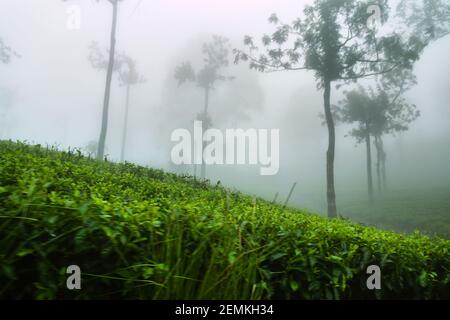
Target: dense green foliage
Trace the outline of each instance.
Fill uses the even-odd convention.
[[[79,152],[61,152],[43,147],[3,141],[0,145],[0,298],[90,298],[201,299],[322,298],[327,299],[350,298],[450,298],[450,242],[417,234],[407,236],[361,226],[339,219],[330,220],[291,209],[283,210],[280,206],[203,182],[130,164],[116,164],[88,159]],[[380,265],[382,272],[382,290],[369,291],[366,287],[366,267],[373,264]],[[70,291],[66,287],[66,266],[78,264],[82,271],[82,289]]]

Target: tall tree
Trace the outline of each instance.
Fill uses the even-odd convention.
[[[121,68],[119,71],[119,81],[120,85],[126,87],[126,93],[125,112],[123,130],[121,146],[121,152],[120,161],[123,162],[125,157],[125,148],[127,136],[128,126],[129,103],[130,97],[130,93],[131,87],[141,83],[145,82],[145,79],[138,73],[135,60],[125,54],[120,54],[118,59],[120,62]]]
[[[409,124],[421,115],[414,104],[409,103],[403,95],[408,90],[416,83],[415,77],[410,70],[397,70],[397,72],[384,74],[377,84],[376,89],[369,87],[366,89],[360,86],[359,89],[350,91],[345,93],[345,98],[335,107],[333,111],[336,118],[339,122],[350,123],[358,122],[358,126],[350,131],[350,135],[356,139],[358,143],[366,142],[367,164],[368,190],[371,201],[373,200],[372,156],[371,147],[371,138],[372,136],[377,153],[376,171],[379,191],[381,192],[382,184],[386,190],[387,185],[386,180],[386,153],[383,143],[383,136],[389,134],[394,134],[398,132],[408,130]]]
[[[372,163],[371,140],[372,130],[375,120],[378,116],[378,106],[375,101],[373,92],[368,92],[362,87],[358,87],[360,89],[347,92],[345,97],[334,110],[336,119],[345,123],[357,123],[357,127],[351,130],[350,135],[356,139],[358,143],[365,142],[366,148],[366,166],[369,200],[373,202],[373,186]]]
[[[378,110],[374,119],[372,127],[372,132],[374,139],[374,144],[377,151],[377,167],[378,188],[380,192],[383,187],[386,191],[387,187],[386,161],[387,157],[383,141],[383,135],[394,135],[399,132],[403,132],[408,130],[410,124],[420,116],[420,112],[415,105],[409,102],[404,96],[407,91],[418,83],[411,69],[404,69],[394,73],[383,74],[377,86],[377,94],[375,98],[375,104]]]
[[[110,41],[109,54],[107,66],[107,71],[103,103],[102,116],[102,121],[100,134],[99,138],[97,155],[97,159],[102,160],[104,156],[106,136],[107,132],[108,124],[109,104],[111,87],[112,76],[114,69],[114,62],[116,42],[116,34],[117,22],[118,6],[119,2],[124,0],[107,0],[112,6],[112,16],[110,36]],[[63,2],[68,1],[66,0],[62,0]],[[95,1],[100,2],[100,0]]]
[[[112,14],[112,23],[110,37],[110,43],[108,64],[107,71],[105,87],[103,107],[102,116],[102,122],[98,145],[97,159],[102,160],[104,155],[105,145],[108,123],[109,104],[111,87],[112,77],[114,66],[114,61],[116,41],[117,14],[118,10],[118,4],[120,0],[107,0],[111,3],[113,11]]]
[[[324,110],[328,131],[328,147],[326,161],[328,217],[337,217],[334,178],[335,138],[335,126],[331,106],[332,83],[355,81],[362,78],[394,71],[400,67],[409,67],[418,57],[421,44],[418,38],[412,37],[406,40],[399,34],[393,33],[382,35],[378,33],[376,28],[370,28],[367,22],[373,14],[369,9],[371,5],[377,5],[381,9],[380,24],[387,22],[389,8],[386,0],[368,1],[346,0],[316,0],[313,5],[304,6],[304,19],[298,18],[290,24],[283,24],[274,13],[268,20],[277,26],[276,31],[271,35],[263,35],[262,40],[266,52],[258,57],[254,56],[258,49],[251,37],[246,36],[243,43],[248,47],[247,51],[236,50],[236,63],[241,60],[250,61],[250,67],[262,71],[303,70],[310,70],[314,72],[318,88],[323,89]]]
[[[210,91],[214,90],[217,82],[221,81],[232,80],[233,76],[226,76],[221,74],[221,70],[229,65],[230,44],[228,39],[222,36],[214,35],[212,41],[203,44],[202,52],[204,57],[203,61],[204,63],[202,68],[197,72],[195,72],[190,62],[184,62],[175,68],[175,79],[178,80],[178,86],[186,82],[193,82],[204,91],[204,104],[203,111],[197,115],[197,120],[202,120],[203,132],[211,126],[212,122],[208,112]],[[201,178],[206,179],[206,167],[203,159],[202,158],[201,171]]]

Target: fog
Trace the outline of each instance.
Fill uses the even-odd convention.
[[[93,69],[88,59],[90,44],[95,40],[103,50],[108,48],[111,24],[111,5],[106,1],[2,0],[0,6],[0,37],[21,56],[6,64],[0,64],[1,115],[0,138],[55,145],[61,148],[75,147],[84,148],[92,141],[97,141],[100,131],[106,71]],[[191,61],[194,68],[200,68],[202,44],[216,34],[229,38],[233,48],[241,48],[244,35],[259,36],[274,30],[266,19],[274,12],[284,21],[290,22],[300,15],[304,5],[314,1],[236,0],[125,0],[119,4],[116,52],[124,52],[136,61],[138,71],[147,81],[132,87],[125,159],[130,162],[180,173],[193,174],[193,167],[175,167],[170,160],[171,141],[170,134],[176,128],[192,129],[192,122],[203,107],[203,92],[194,84],[178,85],[174,77],[175,67],[185,61]],[[210,114],[215,128],[260,128],[280,130],[280,170],[276,176],[260,176],[258,166],[244,165],[207,166],[207,179],[271,200],[278,191],[280,201],[284,201],[293,183],[298,183],[288,204],[326,215],[326,187],[325,156],[328,138],[327,129],[319,115],[323,110],[323,92],[317,88],[313,72],[299,71],[262,73],[249,69],[246,63],[235,65],[231,62],[225,73],[235,79],[219,84],[210,94]],[[416,105],[422,114],[406,132],[385,138],[389,192],[416,190],[450,190],[450,110],[450,37],[446,36],[427,47],[414,69],[418,82],[407,94],[407,99]],[[365,146],[346,136],[350,129],[350,125],[338,125],[336,129],[336,150],[335,175],[338,213],[358,220],[357,212],[351,211],[351,202],[367,201],[366,155]],[[113,75],[106,152],[108,159],[119,162],[126,91]],[[81,8],[80,29],[70,30],[67,26],[68,8],[75,5]],[[342,90],[333,90],[331,103],[337,103],[343,96]]]

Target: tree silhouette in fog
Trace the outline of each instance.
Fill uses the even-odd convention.
[[[115,56],[116,38],[117,21],[118,7],[119,2],[124,0],[104,0],[102,1],[107,1],[111,4],[112,8],[112,16],[110,36],[109,56],[106,69],[107,71],[103,103],[101,129],[98,142],[97,159],[102,160],[104,156],[106,136],[107,134],[108,124],[109,104],[111,88],[112,76],[114,69]],[[101,0],[96,0],[96,2],[100,2]],[[68,0],[61,0],[65,2]]]
[[[119,78],[119,85],[126,87],[126,94],[125,109],[123,130],[121,146],[121,150],[120,161],[123,162],[125,158],[125,149],[127,136],[128,126],[129,104],[131,87],[146,81],[137,71],[136,61],[124,53],[118,55],[118,60],[120,61]]]
[[[212,126],[212,121],[208,112],[210,91],[214,90],[217,83],[223,81],[232,80],[233,76],[225,76],[220,72],[229,65],[229,56],[231,52],[230,47],[230,43],[228,39],[222,36],[214,35],[212,41],[204,43],[202,49],[203,57],[203,66],[199,71],[195,71],[190,62],[184,62],[175,68],[175,72],[174,76],[177,81],[179,86],[187,82],[193,82],[204,91],[204,105],[203,112],[200,112],[197,116],[197,120],[202,121],[203,132]],[[205,180],[206,174],[206,170],[204,161],[202,159],[201,172],[201,178]]]
[[[366,147],[366,164],[369,199],[373,202],[372,154],[371,147],[371,139],[372,137],[377,154],[376,172],[379,192],[381,192],[382,186],[387,189],[386,174],[386,153],[383,142],[383,136],[389,134],[394,134],[398,132],[408,130],[409,124],[420,116],[420,113],[415,105],[408,102],[403,96],[412,86],[416,84],[416,79],[410,69],[401,71],[401,69],[394,73],[387,73],[381,77],[375,89],[369,86],[365,88],[361,86],[357,89],[345,92],[345,98],[337,105],[333,107],[333,112],[337,121],[345,123],[357,123],[357,126],[350,131],[349,135],[356,139],[357,143],[365,143]]]
[[[342,0],[317,0],[311,5],[304,6],[304,18],[299,18],[289,24],[282,23],[274,13],[268,20],[276,26],[276,30],[270,35],[262,35],[263,54],[257,55],[260,50],[251,36],[246,36],[244,40],[247,50],[235,50],[235,62],[248,61],[251,68],[264,72],[291,70],[309,70],[314,72],[318,88],[323,89],[324,111],[328,132],[328,146],[326,163],[328,217],[337,217],[334,179],[335,137],[335,125],[331,108],[331,85],[336,82],[354,82],[362,78],[395,71],[400,68],[411,67],[413,62],[419,58],[420,50],[423,46],[418,37],[411,37],[404,39],[400,34],[392,33],[381,35],[377,32],[377,28],[370,28],[367,20],[374,14],[368,10],[371,5],[378,5],[381,9],[380,24],[385,23],[389,16],[389,8],[386,0],[370,1]]]

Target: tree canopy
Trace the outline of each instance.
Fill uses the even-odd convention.
[[[404,69],[411,69],[413,64],[419,57],[424,45],[420,37],[412,35],[406,38],[401,34],[394,31],[386,34],[378,32],[377,28],[371,28],[368,22],[373,13],[368,10],[373,4],[380,8],[380,24],[385,23],[389,18],[388,0],[367,1],[345,0],[315,0],[313,4],[305,6],[302,18],[298,18],[290,23],[284,23],[273,13],[269,18],[269,22],[275,25],[275,31],[270,35],[264,34],[261,39],[262,51],[256,44],[253,38],[245,35],[244,42],[246,50],[235,49],[235,63],[248,60],[250,68],[265,72],[270,72],[288,70],[309,70],[315,73],[317,87],[323,89],[324,99],[324,112],[329,136],[326,167],[327,173],[327,188],[328,216],[337,217],[334,183],[335,127],[331,106],[331,84],[335,82],[350,83],[362,78],[379,75]]]
[[[20,57],[20,55],[10,47],[7,45],[5,43],[1,37],[0,40],[0,62],[7,64],[10,62],[13,57]]]
[[[450,2],[447,0],[417,0],[413,1],[409,0],[402,0],[398,6],[398,15],[408,28],[410,33],[413,33],[420,37],[423,41],[428,43],[446,36],[450,34]]]
[[[229,65],[230,43],[228,39],[222,36],[214,35],[212,41],[204,43],[202,48],[203,60],[204,63],[202,68],[197,72],[195,72],[190,62],[186,61],[177,66],[175,70],[175,77],[178,81],[179,85],[189,81],[194,82],[200,87],[206,89],[214,89],[215,82],[220,81],[230,80],[234,77],[224,75],[220,73],[221,70]]]

